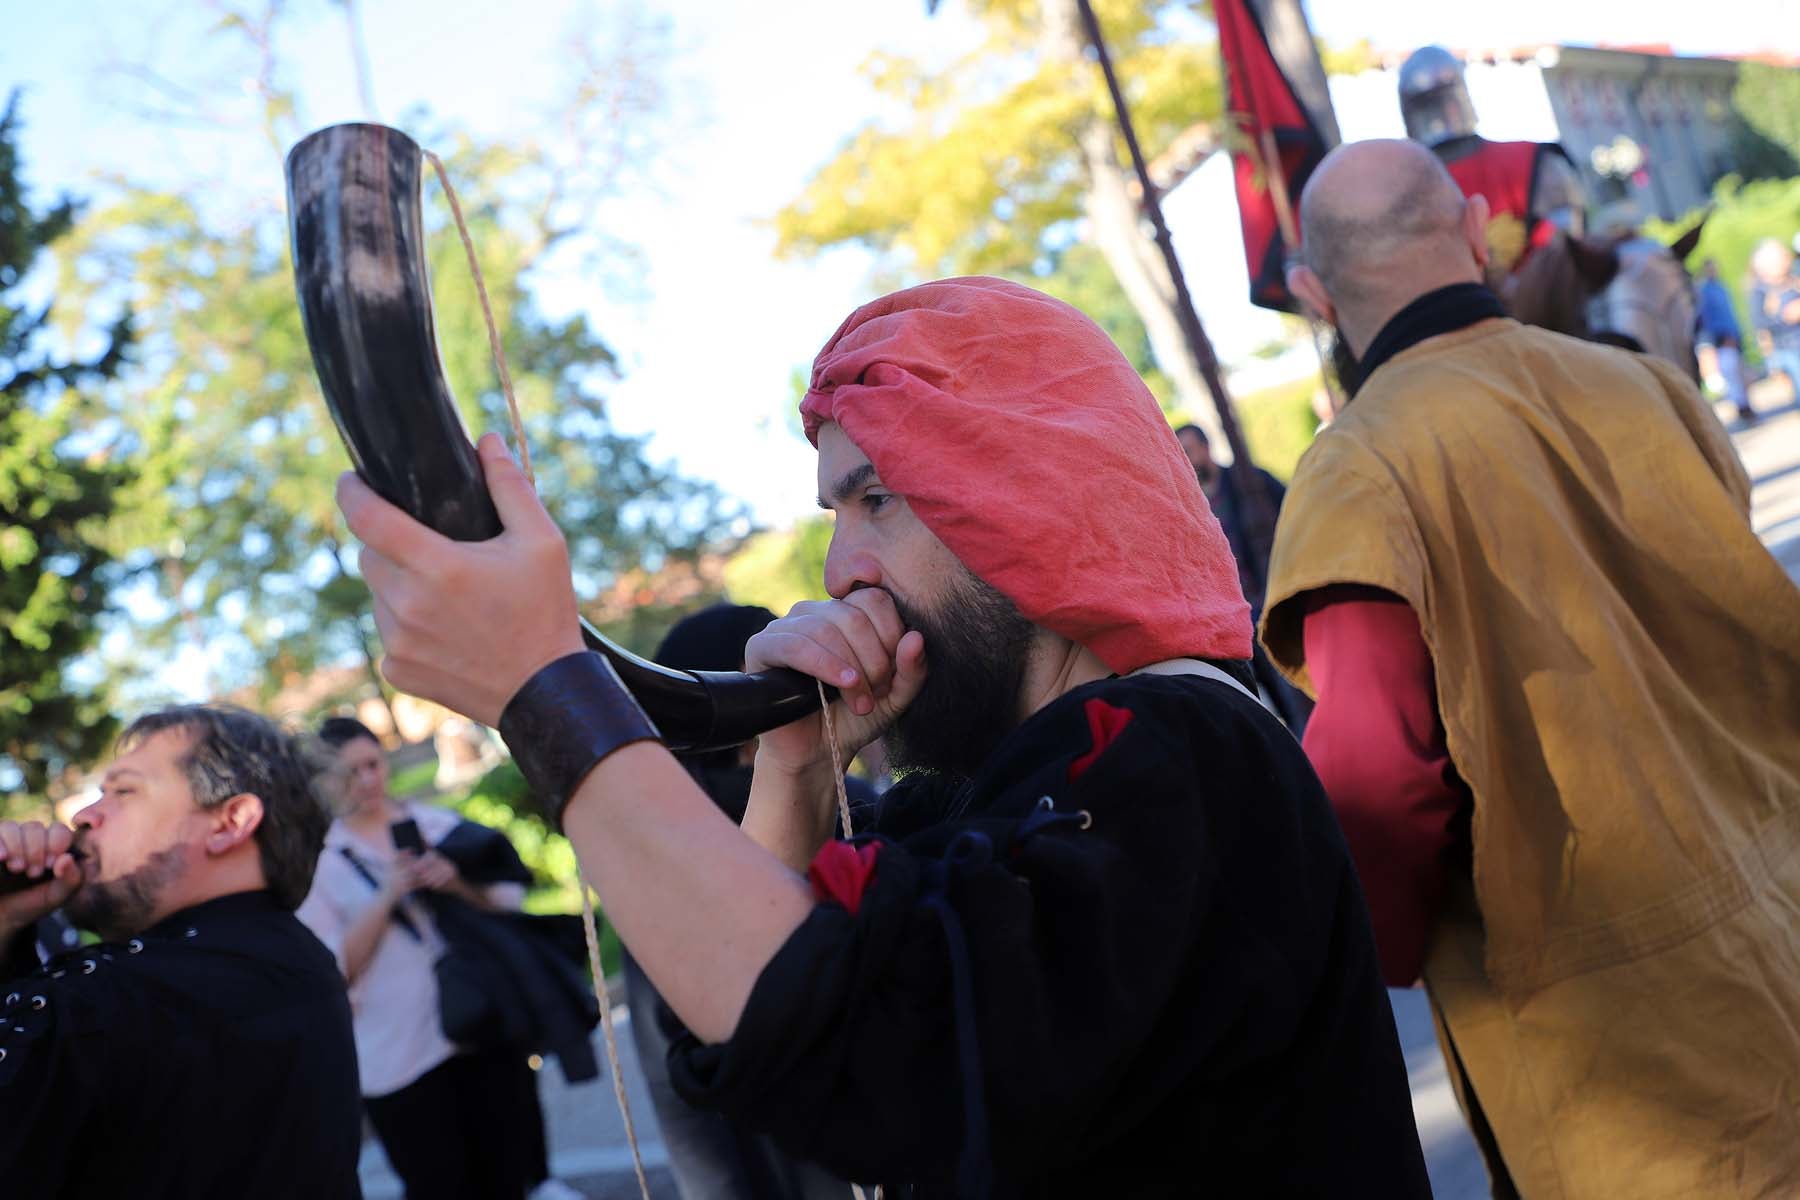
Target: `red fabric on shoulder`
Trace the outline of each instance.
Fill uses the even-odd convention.
[[[1071,782],[1077,780],[1099,757],[1103,752],[1128,726],[1133,716],[1130,710],[1113,705],[1098,697],[1092,697],[1085,701],[1084,709],[1092,740],[1090,749],[1071,763],[1068,774]]]
[[[807,876],[815,897],[818,901],[838,904],[854,916],[858,911],[861,899],[873,877],[881,844],[875,841],[859,845],[833,840],[822,846],[808,867]]]
[[[1401,597],[1369,588],[1327,587],[1311,599],[1303,626],[1305,658],[1319,698],[1302,743],[1330,798],[1352,854],[1371,915],[1384,976],[1391,986],[1409,986],[1419,977],[1448,876],[1446,852],[1452,845],[1451,821],[1470,798],[1451,761],[1436,699],[1433,663],[1415,614]]]

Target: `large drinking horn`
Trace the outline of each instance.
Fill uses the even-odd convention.
[[[319,130],[299,142],[287,156],[286,171],[296,284],[304,328],[324,395],[357,473],[379,494],[442,534],[461,540],[483,540],[502,531],[476,455],[442,372],[435,339],[420,201],[422,154],[418,145],[400,131],[374,124],[342,124]],[[674,751],[694,752],[736,745],[816,710],[820,700],[813,680],[796,672],[778,669],[754,673],[675,671],[631,654],[582,622],[586,644],[608,657]]]

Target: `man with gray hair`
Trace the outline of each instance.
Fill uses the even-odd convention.
[[[1800,927],[1800,594],[1748,525],[1749,481],[1711,407],[1671,364],[1512,322],[1482,281],[1489,253],[1486,201],[1464,196],[1430,151],[1407,141],[1340,146],[1314,172],[1300,200],[1304,261],[1289,272],[1291,290],[1334,327],[1359,367],[1353,399],[1298,464],[1278,526],[1261,635],[1274,661],[1319,700],[1303,742],[1342,823],[1368,900],[1388,984],[1426,982],[1451,1075],[1501,1196],[1797,1195],[1800,1176]]]
[[[186,706],[151,713],[127,727],[95,801],[72,824],[0,821],[0,1121],[0,1193],[24,1197],[356,1197],[361,1113],[348,1003],[332,955],[291,915],[309,887],[329,819],[313,787],[315,771],[303,744],[254,714],[224,707]],[[30,931],[37,920],[57,907],[105,940],[38,964]]]

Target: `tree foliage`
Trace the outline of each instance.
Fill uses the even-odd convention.
[[[849,241],[873,249],[902,277],[986,272],[1038,283],[1055,277],[1064,250],[1079,242],[1093,245],[1140,322],[1168,387],[1163,401],[1191,412],[1217,443],[1224,444],[1223,424],[1200,362],[1205,355],[1188,339],[1170,270],[1146,233],[1140,191],[1102,74],[1092,59],[1076,0],[966,0],[986,36],[979,48],[936,71],[910,60],[878,54],[865,65],[865,76],[890,102],[890,114],[861,127],[775,219],[780,253],[807,254]],[[1175,1],[1096,0],[1093,5],[1155,186],[1167,188],[1229,139],[1216,45],[1204,33],[1200,4]]]
[[[82,764],[103,750],[115,729],[103,695],[71,678],[70,665],[95,646],[117,570],[109,545],[108,525],[131,478],[99,422],[99,393],[121,368],[129,334],[122,324],[108,330],[96,355],[57,364],[44,346],[48,307],[32,308],[24,282],[47,245],[67,231],[77,211],[66,198],[40,216],[28,208],[16,145],[18,107],[16,93],[0,115],[0,797],[12,792],[16,800],[43,795],[66,768]],[[0,800],[0,816],[12,806]]]
[[[832,518],[826,514],[805,518],[784,529],[763,531],[752,536],[728,561],[724,570],[725,591],[732,603],[763,606],[780,616],[800,601],[824,599],[824,565],[833,530]]]
[[[81,223],[62,249],[62,288],[80,303],[122,294],[141,335],[143,364],[125,378],[118,413],[139,433],[161,494],[139,510],[128,548],[135,560],[156,566],[166,613],[144,629],[145,642],[162,654],[182,640],[203,644],[219,667],[215,690],[249,679],[266,693],[326,662],[376,655],[369,602],[332,497],[335,477],[348,466],[318,389],[295,298],[284,211],[270,203],[223,209],[207,197],[118,183],[112,199]],[[574,147],[477,141],[417,113],[407,124],[424,144],[438,148],[459,194],[506,350],[541,493],[567,534],[579,584],[591,592],[622,571],[696,551],[728,515],[715,492],[649,460],[641,439],[621,435],[607,420],[603,389],[614,376],[614,354],[584,318],[550,319],[533,302],[532,272],[576,243],[604,256],[613,250],[579,236],[641,143],[632,123],[654,120],[655,31],[637,31],[645,41],[582,62],[560,120]],[[436,324],[445,372],[472,430],[507,429],[505,409],[472,279],[435,181],[426,184]],[[302,95],[281,83],[279,4],[229,12],[213,35],[225,50],[249,47],[268,149],[281,152],[308,129]],[[280,181],[279,156],[266,159],[270,184]]]
[[[1741,64],[1731,103],[1743,126],[1734,155],[1745,175],[1751,178],[1780,178],[1800,172],[1800,70],[1750,62]]]
[[[859,128],[775,220],[781,254],[805,255],[848,241],[885,253],[896,270],[923,276],[974,273],[1044,275],[1054,270],[1053,249],[1073,239],[1088,183],[1077,136],[1080,125],[1097,117],[1112,120],[1111,106],[1098,73],[1086,62],[1055,61],[1043,54],[1043,13],[1037,0],[967,0],[987,32],[983,45],[940,70],[887,53],[870,57],[862,71],[895,115]],[[1175,18],[1190,15],[1194,4],[1098,0],[1096,5],[1145,153],[1154,156],[1178,134],[1222,115],[1217,48],[1194,43]]]

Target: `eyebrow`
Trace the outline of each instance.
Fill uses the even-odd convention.
[[[130,767],[108,769],[103,778],[103,786],[114,782],[123,777],[129,776],[139,778],[143,778],[142,772]]]
[[[833,502],[841,503],[876,477],[876,472],[873,464],[865,462],[849,471],[836,482],[830,490],[832,501],[828,502],[823,496],[819,498],[818,503],[821,508],[828,510],[833,509]]]

